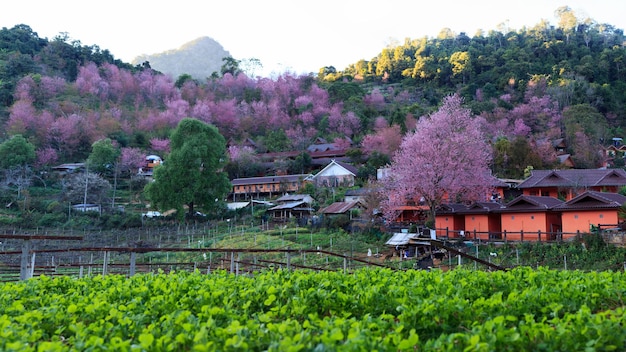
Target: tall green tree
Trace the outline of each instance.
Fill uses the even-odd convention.
[[[87,160],[89,170],[102,174],[114,172],[114,170],[120,155],[120,150],[113,143],[111,139],[107,138],[96,141],[92,145],[92,151]]]
[[[33,175],[30,165],[35,161],[36,157],[35,149],[34,145],[27,141],[23,136],[18,134],[11,137],[11,138],[0,144],[0,193],[8,192],[15,190],[18,199],[22,198],[22,190],[30,186]]]
[[[197,208],[201,209],[206,212],[215,212],[223,207],[223,200],[231,189],[231,185],[227,175],[223,170],[223,166],[226,160],[226,141],[215,126],[190,118],[183,118],[172,133],[170,144],[171,151],[162,165],[156,167],[154,171],[154,181],[146,186],[146,194],[156,209],[176,209],[178,217],[182,221],[184,217],[184,206],[187,206],[189,215],[195,214]]]
[[[35,146],[26,140],[23,136],[18,134],[13,136],[1,144],[0,145],[0,168],[5,169],[9,169],[15,167],[23,167],[31,164],[36,160]]]

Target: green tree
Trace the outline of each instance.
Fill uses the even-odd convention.
[[[92,171],[102,174],[110,173],[114,171],[118,159],[120,155],[120,151],[113,143],[111,139],[107,138],[96,141],[92,145],[92,151],[87,160],[88,168]]]
[[[29,142],[21,135],[18,134],[11,137],[11,138],[0,144],[0,168],[7,169],[17,167],[23,167],[33,163],[36,158],[35,146]]]
[[[162,165],[156,167],[154,171],[154,181],[146,186],[146,195],[156,209],[176,209],[178,218],[182,221],[184,217],[184,206],[188,206],[189,215],[195,214],[197,207],[207,212],[213,212],[220,209],[223,204],[223,200],[230,190],[231,186],[226,173],[222,169],[226,159],[226,144],[225,140],[216,127],[192,118],[184,118],[172,133],[170,145],[171,151]]]

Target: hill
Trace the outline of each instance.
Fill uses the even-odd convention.
[[[169,75],[175,79],[183,74],[188,74],[194,78],[202,80],[211,76],[212,73],[219,72],[223,63],[222,59],[231,56],[218,42],[209,37],[200,37],[183,45],[177,49],[169,50],[159,53],[148,55],[142,55],[135,58],[132,63],[134,65],[139,65],[148,60],[152,68],[165,74]]]

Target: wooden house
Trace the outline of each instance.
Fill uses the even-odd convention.
[[[319,186],[332,187],[349,187],[354,186],[357,173],[357,168],[349,164],[339,161],[333,159],[329,164],[311,178],[314,183]]]
[[[277,196],[282,194],[300,191],[306,182],[305,180],[311,177],[311,174],[295,174],[293,175],[282,175],[258,177],[240,178],[231,180],[232,188],[230,199],[234,202],[241,200],[245,200],[253,198],[261,198]]]
[[[555,233],[562,230],[562,224],[560,214],[555,208],[564,203],[564,202],[556,198],[547,196],[534,196],[522,195],[511,201],[498,211],[501,213],[501,230],[506,233],[506,240],[539,240],[539,233]],[[544,236],[542,240],[547,240],[551,239]]]
[[[626,197],[620,194],[594,191],[588,191],[554,208],[561,213],[563,239],[574,237],[576,233],[590,233],[592,225],[596,226],[604,224],[619,224],[619,215],[622,205],[626,203]]]
[[[596,191],[617,193],[624,186],[626,186],[626,171],[622,169],[566,169],[562,170],[533,170],[530,176],[517,186],[522,191],[523,195],[532,196],[542,196],[559,198],[568,201],[580,194],[586,191]]]
[[[294,218],[297,219],[301,219],[305,220],[312,216],[314,209],[312,208],[313,198],[307,194],[295,194],[291,195],[286,195],[275,200],[276,205],[268,209],[267,213],[271,215],[274,221],[287,221]]]
[[[326,216],[330,217],[342,215],[348,215],[351,220],[361,211],[365,209],[364,205],[359,201],[355,201],[335,202],[320,210],[320,213]]]

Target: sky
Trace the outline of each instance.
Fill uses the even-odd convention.
[[[42,38],[52,39],[62,33],[67,33],[70,39],[80,41],[82,45],[97,45],[101,50],[108,49],[115,58],[130,63],[139,55],[154,54],[178,48],[188,42],[204,36],[214,39],[235,59],[259,59],[264,69],[256,74],[264,76],[276,75],[286,71],[297,73],[318,72],[323,66],[333,66],[339,71],[362,59],[370,60],[391,44],[403,43],[405,39],[433,38],[445,27],[456,33],[464,32],[471,37],[481,29],[486,34],[505,22],[512,30],[532,27],[544,19],[556,26],[555,9],[567,5],[576,12],[578,18],[591,18],[600,23],[608,23],[620,29],[626,29],[626,0],[473,0],[424,1],[420,0],[228,0],[178,0],[174,1],[154,0],[109,0],[105,1],[67,0],[15,0],[2,5],[0,11],[0,28],[10,28],[19,24],[27,25]]]

